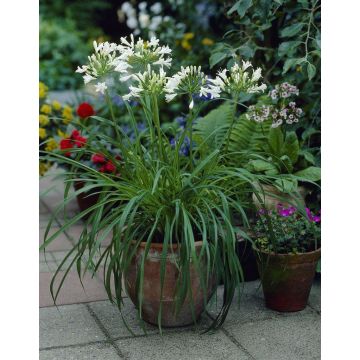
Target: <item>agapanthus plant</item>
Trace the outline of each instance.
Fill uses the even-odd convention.
[[[320,247],[320,223],[321,219],[320,214],[313,214],[309,208],[306,208],[306,214],[292,206],[287,207],[279,203],[276,211],[272,210],[262,209],[258,212],[258,219],[254,227],[254,241],[255,245],[260,251],[271,252],[282,254],[291,254],[303,253],[315,250]]]
[[[77,244],[69,253],[55,274],[55,278],[61,274],[60,269],[71,254],[76,254],[69,267],[76,263],[80,277],[85,271],[96,271],[104,259],[104,283],[110,299],[122,310],[122,281],[139,246],[143,243],[145,251],[137,273],[138,295],[137,304],[140,320],[142,316],[143,292],[142,282],[146,257],[152,243],[163,243],[162,254],[166,255],[176,245],[180,250],[180,256],[177,262],[179,277],[176,281],[176,309],[181,307],[186,297],[192,297],[189,288],[189,268],[194,265],[200,277],[200,285],[205,294],[212,293],[207,281],[211,278],[217,283],[224,281],[224,299],[222,308],[211,327],[217,328],[225,319],[236,288],[242,280],[241,266],[235,251],[235,230],[232,223],[234,212],[239,215],[245,227],[248,223],[244,208],[249,204],[242,200],[255,183],[265,176],[251,175],[248,171],[227,166],[219,150],[204,154],[193,150],[192,125],[201,109],[197,104],[191,105],[182,132],[173,146],[161,127],[159,101],[169,95],[173,101],[176,95],[186,95],[192,103],[195,93],[211,92],[215,97],[226,89],[214,84],[210,86],[200,67],[188,67],[172,77],[166,73],[170,65],[167,56],[172,51],[166,46],[160,46],[155,38],[147,42],[140,39],[136,41],[131,35],[130,42],[122,37],[120,45],[96,44],[96,55],[90,58],[90,64],[79,68],[93,77],[97,66],[101,66],[101,76],[105,78],[117,71],[122,72],[118,81],[128,84],[128,88],[120,95],[124,98],[135,136],[132,140],[122,128],[113,112],[111,121],[95,115],[92,120],[113,125],[116,138],[100,132],[91,132],[85,142],[83,134],[73,133],[61,153],[46,154],[45,158],[55,158],[68,164],[64,205],[77,195],[93,189],[99,189],[99,199],[96,204],[66,222],[55,234],[49,236],[50,223],[45,236],[44,248],[58,235],[79,220],[89,215]],[[146,129],[140,133],[132,107],[127,103],[133,98],[137,99],[147,123]],[[86,184],[71,196],[68,191],[71,184],[79,180],[78,173],[85,174]],[[78,159],[87,156],[94,163],[105,167],[95,168],[85,164]],[[254,91],[259,74],[258,70],[250,80],[252,85],[244,90]],[[111,146],[119,152],[121,159],[117,159],[106,150],[106,146]],[[161,283],[163,287],[165,273],[165,255],[161,262]],[[105,250],[101,246],[108,234],[112,234],[111,241]],[[55,290],[53,281],[50,287],[55,301],[62,284]],[[181,156],[181,150],[187,143],[189,147],[188,157]],[[120,174],[106,169],[114,170],[109,161],[116,167],[121,165]],[[202,241],[200,254],[195,251],[195,244]],[[158,322],[161,329],[161,305],[158,315]],[[100,251],[100,261],[95,261],[94,255]],[[108,87],[104,92],[110,106]],[[147,142],[141,143],[146,130]],[[108,63],[101,65],[101,58]],[[199,265],[206,263],[206,270]],[[229,84],[237,80],[236,75]],[[137,65],[142,68],[135,72]],[[163,303],[161,295],[158,302]],[[87,225],[92,225],[91,232]]]

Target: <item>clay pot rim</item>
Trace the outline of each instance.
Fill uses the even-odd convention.
[[[163,247],[163,243],[151,243],[150,246],[150,248],[162,249]],[[196,241],[194,242],[195,248],[201,247],[203,243],[203,241]],[[172,245],[168,244],[169,247],[175,249],[179,247],[177,246],[181,246],[181,244],[173,243]],[[138,246],[138,248],[145,248],[147,243],[148,242],[141,242]],[[136,244],[136,242],[134,239],[131,243]]]
[[[256,248],[254,248],[254,250],[257,254],[262,256],[266,258],[271,258],[273,262],[274,261],[293,263],[301,262],[314,261],[320,258],[321,252],[321,246],[317,249],[309,252],[296,254],[277,254],[273,252],[268,252],[262,251]]]

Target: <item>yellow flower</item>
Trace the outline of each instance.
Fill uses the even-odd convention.
[[[43,104],[40,109],[40,112],[46,114],[51,114],[52,109],[50,105],[46,104]]]
[[[48,88],[43,82],[39,82],[39,98],[41,99],[46,97],[48,90]]]
[[[188,40],[193,39],[194,37],[194,33],[190,32],[191,33],[184,33],[183,38],[183,39]]]
[[[46,145],[45,150],[48,151],[52,151],[58,148],[58,144],[54,138],[49,138],[49,139]]]
[[[47,162],[44,162],[40,161],[39,164],[39,173],[42,177],[44,175],[51,166],[51,164]]]
[[[39,124],[42,126],[46,126],[49,122],[49,117],[46,115],[40,114],[39,117]]]
[[[67,106],[64,106],[62,114],[63,118],[63,123],[68,124],[70,123],[73,118],[73,114],[72,113],[73,109],[69,106],[65,105]]]
[[[47,134],[46,131],[47,130],[43,128],[39,128],[39,138],[42,139],[46,138]]]
[[[62,138],[68,138],[69,136],[64,132],[62,132],[59,128],[57,131],[58,136]]]
[[[211,39],[206,37],[202,40],[202,44],[206,46],[210,46],[214,44],[214,41]]]
[[[190,51],[192,47],[189,41],[189,40],[194,38],[194,33],[184,33],[183,38],[181,41],[181,45],[185,50]]]
[[[55,108],[53,109],[57,111],[61,109],[62,106],[61,103],[55,100],[52,102],[52,107]]]

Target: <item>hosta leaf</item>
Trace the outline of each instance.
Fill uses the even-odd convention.
[[[305,169],[299,171],[294,174],[295,175],[299,177],[303,178],[307,180],[314,181],[319,181],[321,178],[321,168],[312,166]]]
[[[290,159],[293,164],[297,163],[300,148],[298,139],[296,133],[292,131],[293,132],[287,132],[285,138],[285,139],[282,150],[282,154],[287,155]]]

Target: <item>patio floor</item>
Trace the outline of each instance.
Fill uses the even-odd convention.
[[[162,337],[155,326],[146,325],[146,336],[137,322],[134,306],[129,299],[124,298],[125,305],[124,316],[136,337],[132,336],[124,325],[119,312],[107,299],[100,275],[85,277],[82,288],[75,268],[69,274],[58,297],[57,306],[54,306],[49,289],[51,277],[66,253],[75,243],[81,231],[81,224],[76,224],[54,241],[45,253],[41,252],[39,256],[40,282],[40,359],[63,360],[101,359],[106,360],[120,359],[167,360],[207,360],[223,358],[229,360],[255,359],[260,360],[301,360],[320,359],[320,297],[321,289],[320,280],[315,280],[311,292],[308,306],[303,311],[295,313],[280,313],[267,309],[264,305],[262,292],[259,281],[245,282],[239,305],[237,296],[234,300],[222,329],[214,333],[201,334],[201,330],[206,328],[215,312],[215,303],[202,319],[197,329],[190,327],[165,329]],[[40,181],[40,192],[50,189],[40,199],[40,244],[43,240],[47,224],[63,195],[63,181],[54,177],[60,171],[55,169]],[[79,211],[75,200],[69,204],[66,216],[71,217]],[[63,213],[59,213],[50,231],[55,231],[63,222]],[[217,298],[221,304],[221,295]]]

